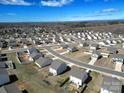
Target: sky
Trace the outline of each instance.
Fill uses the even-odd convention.
[[[0,22],[49,22],[68,21],[78,21],[95,20],[107,20],[120,19],[124,19],[124,0],[0,0]]]

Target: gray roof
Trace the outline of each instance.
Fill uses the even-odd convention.
[[[36,64],[37,62],[41,67],[44,63],[48,64],[46,63],[52,63],[52,59],[40,57],[40,58],[36,60]]]
[[[8,73],[4,68],[0,68],[0,74],[4,74],[8,75]]]
[[[117,50],[117,48],[111,47],[107,47],[107,51],[112,52],[116,52]]]
[[[103,79],[102,88],[112,92],[113,93],[123,93],[121,92],[122,90],[122,85],[121,81],[118,80],[118,79],[105,76]]]
[[[114,54],[113,53],[112,58],[119,58],[124,59],[124,55],[120,54]]]
[[[98,47],[100,45],[96,44],[91,44],[91,47]]]
[[[54,60],[51,65],[51,69],[52,68],[56,70],[63,64],[66,64],[63,62],[58,60]]]
[[[37,59],[44,56],[42,55],[44,54],[40,53],[32,52],[34,53],[30,54],[31,57],[35,59]]]
[[[29,51],[32,55],[33,52],[38,52],[36,48],[30,48]]]
[[[7,85],[0,87],[0,93],[23,93],[14,85],[16,84],[10,84],[8,85]]]
[[[6,67],[6,63],[4,62],[0,62],[0,68],[5,68]]]
[[[93,51],[92,54],[95,54],[100,55],[102,54],[98,51]]]
[[[88,75],[85,71],[83,71],[80,69],[75,67],[75,68],[72,69],[70,75],[77,78],[82,80],[84,77]]]

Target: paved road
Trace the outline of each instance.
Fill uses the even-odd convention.
[[[104,67],[96,66],[87,64],[74,59],[69,58],[63,55],[61,55],[55,51],[54,51],[48,46],[44,46],[45,49],[50,53],[56,57],[57,57],[64,61],[68,63],[71,63],[83,68],[95,71],[101,73],[112,75],[112,76],[124,78],[124,73],[122,72],[118,72],[108,68]]]

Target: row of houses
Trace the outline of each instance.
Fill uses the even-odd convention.
[[[49,66],[49,73],[50,73],[54,76],[60,75],[61,74],[65,72],[66,72],[66,71],[68,67],[69,66],[65,63],[59,60],[54,60],[44,57],[40,56],[40,57],[35,58],[37,57],[34,58],[35,63],[39,68],[43,68],[44,67]],[[70,75],[70,82],[74,82],[72,83],[76,84],[77,87],[82,86],[84,82],[88,77],[88,74],[84,71],[80,71],[80,69],[76,68],[78,69],[74,69],[70,72],[72,72]]]
[[[23,93],[18,89],[20,88],[16,88],[18,87],[13,83],[10,83],[11,81],[8,73],[6,69],[5,71],[5,69],[0,67],[0,93]],[[1,63],[0,62],[0,64],[1,64]]]
[[[13,66],[12,62],[8,61],[7,60],[7,55],[5,54],[0,54],[0,93],[22,93],[13,82],[12,84],[11,81],[8,71],[7,73],[7,68],[9,68],[11,62],[11,66]]]

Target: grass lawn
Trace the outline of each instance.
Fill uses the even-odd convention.
[[[45,82],[44,81],[47,77],[46,75],[41,72],[36,70],[35,67],[35,65],[33,64],[23,65],[19,64],[17,60],[16,61],[16,56],[13,52],[13,54],[8,54],[9,58],[15,63],[16,67],[16,69],[14,70],[10,70],[9,73],[11,75],[15,74],[17,76],[18,80],[15,82],[17,86],[18,85],[21,89],[25,89],[29,92],[27,93],[58,93],[58,90],[54,87],[51,86]]]
[[[85,53],[86,49],[81,48],[83,49],[78,49],[80,50],[72,53],[70,52],[66,54],[65,55],[71,58],[79,60],[83,62],[89,63],[88,62],[90,61],[90,57],[91,55],[84,54],[84,51]]]
[[[92,80],[88,83],[87,87],[88,86],[84,92],[85,93],[101,93],[99,92],[100,90],[103,78],[102,75],[99,74],[95,72],[91,72],[91,74]]]

